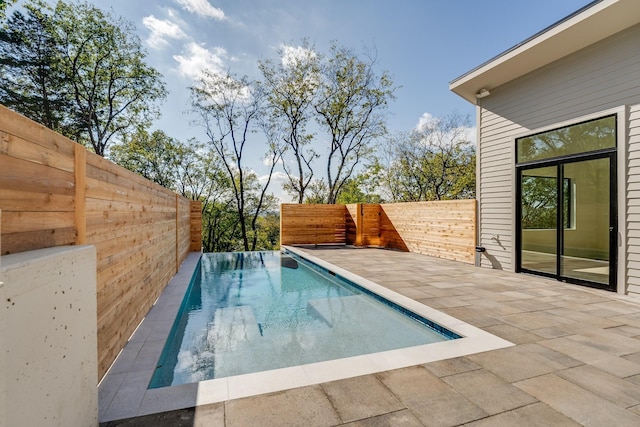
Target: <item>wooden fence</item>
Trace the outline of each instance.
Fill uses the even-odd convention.
[[[311,205],[282,205],[281,214],[281,244],[342,244],[388,248],[412,252],[474,264],[476,240],[476,200],[453,200],[453,201],[419,202],[388,204]]]
[[[283,245],[287,244],[291,245],[300,244],[344,244],[346,240],[346,210],[344,205],[322,205],[316,204],[312,205],[286,204],[281,204],[281,212],[280,241]]]
[[[97,312],[99,377],[103,375],[135,329],[190,251],[200,251],[201,207],[199,202],[193,202],[87,151],[84,147],[0,105],[0,190],[1,230],[0,251],[1,255],[54,246],[92,243],[97,248]]]

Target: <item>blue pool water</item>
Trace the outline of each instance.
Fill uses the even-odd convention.
[[[292,254],[275,252],[205,254],[188,290],[170,334],[149,387],[156,388],[366,354],[459,338],[456,334],[446,330],[375,295],[363,288]]]

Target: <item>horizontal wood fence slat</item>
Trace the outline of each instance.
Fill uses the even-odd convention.
[[[167,284],[189,252],[201,250],[201,203],[191,201],[141,177],[87,150],[74,142],[0,105],[0,197],[1,255],[55,246],[78,244],[93,244],[97,251],[97,304],[99,377],[102,377],[132,333]]]
[[[281,223],[281,245],[306,244],[345,244],[346,240],[346,218],[347,212],[344,205],[309,205],[281,204],[281,221],[286,218],[286,223]]]
[[[476,200],[453,200],[449,201],[417,202],[386,204],[310,205],[282,204],[281,215],[281,245],[342,243],[358,246],[383,247],[417,253],[469,263],[475,262],[476,231]]]

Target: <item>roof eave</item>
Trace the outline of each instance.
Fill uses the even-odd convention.
[[[490,90],[497,87],[617,33],[640,22],[640,0],[599,0],[593,2],[576,12],[476,68],[453,80],[449,86],[450,90],[472,103],[476,104],[476,95],[482,88]]]

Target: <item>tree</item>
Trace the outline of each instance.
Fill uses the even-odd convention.
[[[383,181],[392,201],[419,201],[473,198],[475,194],[475,148],[466,137],[470,119],[454,113],[442,118],[433,118],[417,129],[407,133],[401,133],[389,138],[385,152],[387,160],[387,172]]]
[[[199,123],[204,127],[211,146],[230,180],[235,201],[244,251],[255,250],[258,241],[257,228],[260,215],[269,202],[267,192],[274,170],[282,155],[282,150],[274,138],[279,134],[261,122],[264,104],[264,94],[260,86],[254,82],[249,81],[247,77],[237,78],[230,73],[220,73],[205,71],[198,85],[191,88],[193,109],[199,116]],[[268,146],[265,162],[270,168],[264,184],[260,185],[254,173],[244,167],[244,157],[250,135],[262,129]]]
[[[53,11],[44,1],[35,0],[25,5],[26,15],[18,11],[14,12],[0,31],[0,103],[52,129],[65,134],[71,128],[72,106],[66,86],[67,82],[62,71],[58,45],[54,35],[52,15]]]
[[[322,79],[315,108],[319,125],[329,136],[329,147],[326,166],[328,195],[327,203],[335,203],[342,188],[353,174],[360,162],[372,153],[372,143],[386,133],[384,113],[390,100],[394,97],[394,87],[390,76],[385,71],[381,76],[377,76],[374,70],[375,60],[369,57],[362,59],[349,49],[334,44],[330,49],[330,53],[322,68]]]
[[[110,144],[117,138],[140,127],[148,126],[159,110],[155,104],[166,96],[166,90],[159,73],[144,63],[145,53],[131,23],[103,11],[88,3],[71,4],[59,0],[53,10],[42,0],[29,0],[25,5],[27,16],[16,10],[0,33],[0,101],[30,118],[92,148],[98,154],[104,156]]]
[[[225,171],[221,169],[215,157],[205,145],[193,139],[185,142],[170,137],[160,130],[150,133],[140,130],[123,142],[112,147],[110,157],[120,165],[141,175],[192,200],[199,200],[202,204],[202,218],[203,224],[202,243],[204,252],[224,252],[244,249],[239,227],[240,222],[235,205],[231,182]],[[259,230],[262,235],[270,231]]]
[[[178,182],[178,169],[187,150],[180,142],[170,137],[160,130],[156,130],[150,134],[144,129],[139,129],[136,133],[132,134],[121,143],[112,147],[110,155],[111,160],[128,169],[158,184],[170,189],[175,189]]]
[[[159,72],[143,63],[146,54],[132,24],[128,21],[105,12],[88,3],[72,4],[59,1],[55,9],[54,22],[55,37],[60,46],[61,56],[61,66],[69,85],[75,107],[75,120],[77,124],[77,139],[90,144],[98,155],[104,156],[114,136],[141,126],[146,126],[160,113],[155,103],[165,98],[166,90]]]
[[[377,204],[385,202],[379,192],[379,184],[381,181],[382,167],[376,162],[364,167],[364,170],[358,173],[352,178],[350,178],[346,181],[338,195],[336,202],[341,204],[358,203],[366,203]]]
[[[5,17],[6,10],[9,5],[16,3],[17,0],[0,0],[0,21],[2,21]]]
[[[271,60],[259,61],[259,68],[262,74],[264,87],[266,91],[269,110],[269,121],[283,130],[283,139],[287,148],[292,152],[295,163],[295,171],[285,163],[282,165],[289,181],[285,184],[285,190],[296,197],[299,204],[304,201],[305,193],[313,178],[314,174],[311,163],[320,156],[309,146],[314,136],[307,128],[312,118],[314,101],[320,82],[320,59],[313,48],[305,40],[302,46],[298,47],[285,46],[279,51],[280,61],[275,63]]]

